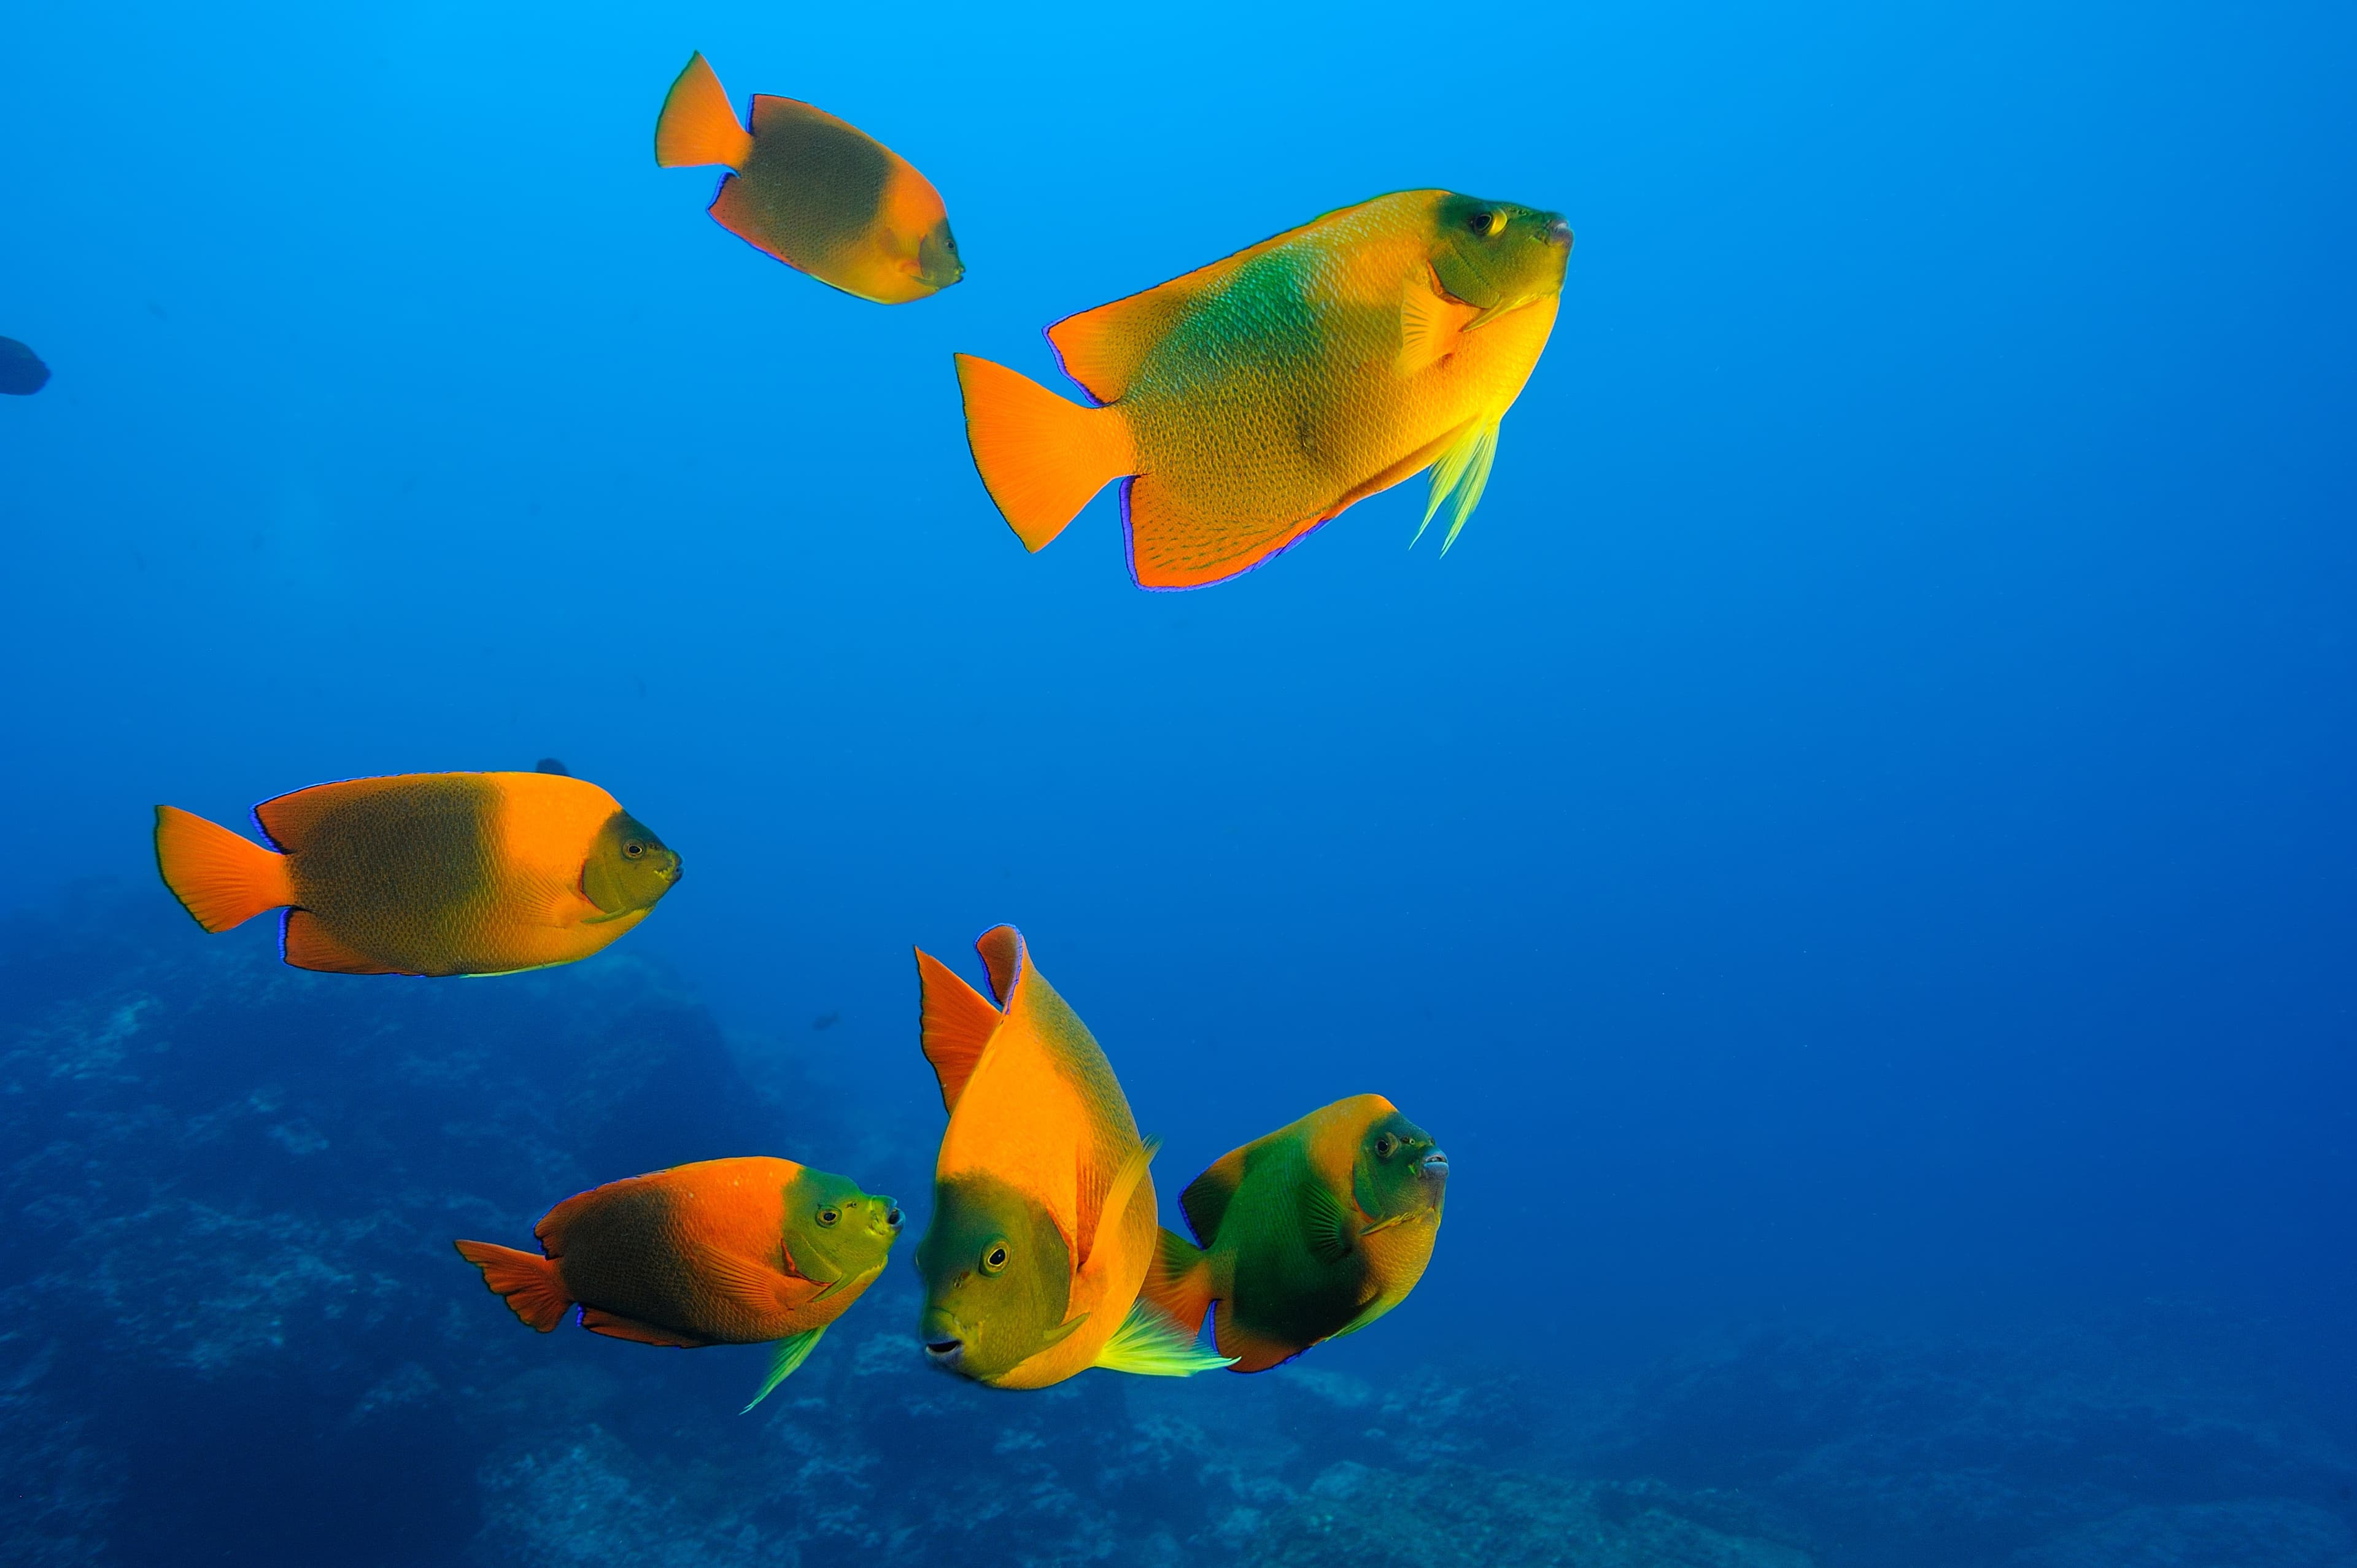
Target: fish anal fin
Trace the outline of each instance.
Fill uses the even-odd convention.
[[[579,1316],[582,1326],[591,1331],[612,1337],[655,1346],[693,1348],[705,1347],[714,1342],[682,1331],[650,1324],[584,1305]]]
[[[1195,1332],[1186,1329],[1142,1299],[1134,1303],[1121,1326],[1100,1350],[1092,1365],[1100,1369],[1147,1376],[1187,1376],[1232,1365],[1231,1359],[1200,1348]]]
[[[1330,1266],[1348,1257],[1353,1247],[1341,1204],[1322,1181],[1312,1176],[1303,1179],[1298,1189],[1300,1216],[1305,1240],[1312,1255]]]
[[[154,845],[160,876],[193,918],[209,932],[225,931],[264,911],[291,904],[295,897],[285,857],[207,819],[166,804],[155,807]]]
[[[773,1359],[762,1383],[740,1413],[748,1413],[766,1398],[786,1378],[802,1364],[825,1331],[825,1325],[785,1337],[777,1342]]]
[[[1394,370],[1403,377],[1413,376],[1435,365],[1456,350],[1463,334],[1478,314],[1475,308],[1439,292],[1428,274],[1411,278],[1404,287],[1401,310],[1402,346],[1394,360]]]
[[[1223,1301],[1219,1304],[1213,1320],[1214,1340],[1222,1354],[1231,1359],[1232,1369],[1243,1374],[1267,1370],[1298,1356],[1306,1347],[1291,1344],[1247,1329],[1235,1321],[1232,1304]]]
[[[1141,474],[1124,487],[1123,510],[1129,564],[1134,582],[1148,590],[1176,590],[1207,586],[1267,564],[1342,509],[1341,502],[1320,513],[1272,523],[1263,520],[1239,520],[1190,505],[1154,474]]]
[[[1241,1148],[1222,1156],[1201,1173],[1182,1192],[1179,1203],[1199,1244],[1208,1247],[1215,1243],[1227,1208],[1244,1176],[1246,1150]]]
[[[358,951],[331,934],[317,917],[302,909],[289,909],[284,918],[281,939],[282,957],[288,965],[310,971],[360,975],[413,973]]]
[[[1114,409],[1082,407],[1012,370],[971,355],[958,354],[954,360],[962,394],[970,448],[977,470],[994,503],[1028,550],[1036,552],[1052,541],[1107,483],[1135,471],[1137,456],[1125,414]]]
[[[952,1112],[1003,1018],[1001,1013],[939,960],[919,949],[916,952],[920,989],[920,1047],[936,1072],[944,1109]]]
[[[720,165],[738,171],[749,160],[753,138],[739,121],[706,57],[697,51],[673,82],[660,111],[655,136],[655,158],[659,166],[671,167]]]

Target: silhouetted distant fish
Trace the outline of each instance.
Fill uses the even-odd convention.
[[[0,394],[28,395],[39,391],[50,378],[49,369],[28,346],[12,338],[0,337]]]
[[[554,757],[542,757],[537,763],[534,769],[537,773],[565,777],[571,777],[569,769],[561,760]]]

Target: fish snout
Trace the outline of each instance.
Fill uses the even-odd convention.
[[[1573,247],[1574,236],[1566,219],[1560,215],[1554,215],[1543,231],[1546,241],[1567,251]]]
[[[660,870],[667,884],[675,886],[683,875],[683,861],[677,852],[666,849],[662,852],[663,857],[660,866]]]
[[[903,1223],[904,1215],[897,1201],[888,1197],[877,1197],[873,1199],[869,1228],[871,1235],[888,1240],[897,1236]]]
[[[1444,1150],[1435,1148],[1419,1162],[1418,1174],[1425,1180],[1437,1184],[1445,1183],[1449,1174],[1449,1160]]]
[[[936,1366],[953,1371],[960,1370],[965,1348],[961,1328],[952,1316],[942,1308],[928,1309],[920,1322],[920,1334],[928,1360]]]

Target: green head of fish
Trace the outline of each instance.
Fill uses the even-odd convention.
[[[867,1194],[845,1177],[804,1167],[785,1195],[785,1245],[798,1273],[837,1289],[860,1289],[882,1271],[903,1221],[902,1212],[892,1197]]]
[[[1436,277],[1449,295],[1481,310],[1485,317],[1560,292],[1572,243],[1572,232],[1562,214],[1454,194],[1442,199],[1434,212],[1437,231],[1430,259]]]
[[[583,871],[581,886],[584,895],[608,918],[650,908],[675,885],[682,874],[682,858],[627,811],[617,811],[607,822],[593,843]]]
[[[916,275],[919,281],[934,290],[945,288],[961,281],[964,274],[964,267],[947,220],[943,218],[919,240]]]
[[[1415,1219],[1426,1215],[1437,1220],[1442,1210],[1449,1163],[1432,1136],[1394,1109],[1374,1120],[1361,1137],[1353,1170],[1353,1194],[1361,1211],[1376,1223]]]
[[[935,1213],[915,1256],[927,1292],[920,1330],[927,1355],[937,1365],[990,1383],[1071,1331],[1064,1320],[1070,1299],[1072,1266],[1065,1239],[1043,1207],[994,1176],[973,1173],[936,1182]]]

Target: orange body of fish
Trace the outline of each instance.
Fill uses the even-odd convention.
[[[1002,925],[977,941],[1003,1013],[931,956],[920,952],[924,1050],[937,1071],[950,1119],[936,1161],[936,1219],[918,1259],[932,1292],[925,1333],[935,1359],[996,1387],[1031,1390],[1061,1381],[1098,1363],[1135,1304],[1157,1248],[1156,1198],[1147,1164],[1151,1156],[1108,1060],[1080,1019],[1029,963],[1020,934]],[[1037,1267],[1045,1277],[1021,1305],[1001,1308],[975,1273],[987,1269],[986,1240],[942,1251],[938,1244],[962,1198],[974,1192],[1001,1195],[1006,1204],[1045,1216],[1060,1245],[1052,1260],[1022,1253],[1025,1227],[1019,1217],[1003,1213],[993,1222],[1017,1242],[1009,1279]],[[1008,1323],[1042,1301],[1060,1306],[1047,1321],[1023,1321],[1012,1350],[991,1359]]]
[[[162,878],[200,925],[218,932],[273,908],[284,908],[282,955],[296,967],[339,972],[451,975],[515,972],[579,960],[603,949],[640,922],[679,876],[679,858],[594,783],[552,773],[492,772],[404,775],[325,784],[275,798],[253,809],[256,822],[276,848],[265,848],[209,821],[168,806],[156,807],[155,843]]]
[[[1066,371],[1101,407],[1082,409],[1007,369],[969,355],[957,356],[973,456],[994,501],[1028,549],[1043,548],[1106,482],[1125,477],[1124,510],[1132,575],[1146,588],[1186,588],[1218,581],[1261,564],[1358,500],[1432,467],[1435,505],[1455,497],[1450,539],[1480,497],[1501,420],[1534,370],[1555,320],[1571,234],[1558,215],[1435,190],[1399,192],[1347,208],[1143,293],[1060,321],[1048,334]]]
[[[618,1338],[676,1347],[772,1341],[825,1327],[854,1303],[881,1268],[900,1216],[891,1200],[861,1195],[846,1182],[778,1157],[740,1157],[695,1163],[605,1185],[559,1204],[533,1228],[544,1257],[478,1240],[455,1244],[522,1321],[543,1332],[553,1330],[577,1302],[584,1327]],[[848,1264],[818,1258],[818,1216],[832,1213],[824,1228],[856,1244]]]

